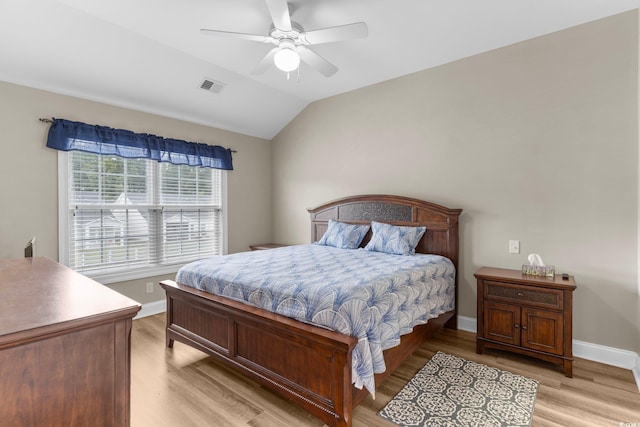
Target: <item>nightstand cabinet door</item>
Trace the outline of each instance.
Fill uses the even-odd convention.
[[[492,302],[487,302],[485,306],[484,323],[484,336],[489,339],[513,345],[519,346],[521,341],[520,323],[521,315],[521,308],[518,306],[503,304]]]
[[[521,326],[522,332],[522,346],[536,350],[555,354],[562,355],[563,351],[563,314],[559,312],[526,308],[522,308],[522,322]]]

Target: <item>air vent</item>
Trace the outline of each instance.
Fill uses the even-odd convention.
[[[223,88],[227,85],[223,83],[209,78],[204,78],[200,85],[200,88],[209,92],[216,93],[214,94],[219,94],[223,89]]]

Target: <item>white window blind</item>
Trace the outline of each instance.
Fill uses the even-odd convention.
[[[60,182],[66,188],[66,197],[60,211],[66,218],[66,226],[61,227],[60,240],[65,239],[66,249],[60,259],[75,270],[92,277],[135,272],[150,275],[164,273],[163,267],[180,265],[193,260],[223,253],[223,223],[222,218],[223,170],[161,163],[146,159],[127,159],[115,156],[72,151],[68,153],[66,182]]]

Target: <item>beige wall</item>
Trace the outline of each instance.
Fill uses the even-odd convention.
[[[273,240],[286,243],[308,243],[309,225],[306,209],[328,200],[353,194],[376,193],[402,194],[465,210],[461,218],[460,314],[475,318],[475,286],[473,272],[482,265],[519,268],[530,252],[540,253],[547,262],[575,275],[579,287],[575,294],[574,339],[640,352],[638,261],[638,12],[630,12],[310,104],[273,142],[148,114],[0,82],[0,198],[0,259],[20,257],[26,240],[37,236],[37,254],[58,259],[57,220],[57,154],[44,147],[48,126],[37,121],[39,117],[58,117],[230,147],[239,151],[233,156],[236,170],[228,174],[228,252],[246,251],[248,244]],[[163,298],[159,289],[146,295],[143,284],[158,277],[109,285],[143,303]],[[508,239],[521,240],[521,255],[507,254]]]
[[[373,193],[401,194],[465,210],[461,218],[460,315],[476,317],[474,271],[483,265],[519,269],[529,253],[539,253],[548,264],[555,264],[558,271],[574,274],[578,285],[574,303],[574,339],[640,352],[637,277],[638,253],[638,13],[633,11],[313,103],[273,140],[274,239],[285,244],[309,242],[309,222],[306,208],[347,195]],[[521,240],[521,255],[507,253],[509,239]]]
[[[163,136],[224,146],[239,151],[233,155],[235,170],[227,173],[228,191],[228,252],[248,251],[248,244],[269,241],[271,237],[271,142],[261,139],[162,117],[6,83],[0,81],[0,205],[0,259],[22,257],[24,244],[32,237],[36,236],[36,254],[58,260],[57,177],[57,152],[45,147],[48,125],[37,121],[41,117],[56,117],[156,134]],[[159,277],[109,285],[113,288],[142,303],[163,299],[164,295],[157,286],[153,293],[146,294],[144,284],[149,281],[157,282]]]

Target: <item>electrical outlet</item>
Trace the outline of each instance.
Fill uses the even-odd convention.
[[[152,293],[154,289],[154,283],[152,282],[147,282],[146,285],[146,293]]]
[[[515,254],[519,254],[520,252],[520,241],[518,240],[509,240],[509,253]]]

